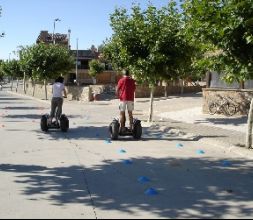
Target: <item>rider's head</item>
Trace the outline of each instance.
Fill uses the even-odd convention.
[[[61,77],[59,77],[55,80],[56,84],[57,82],[60,83],[64,83],[64,78],[60,76]]]
[[[123,72],[124,76],[130,76],[130,73],[128,69],[124,69]]]

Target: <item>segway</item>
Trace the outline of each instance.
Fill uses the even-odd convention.
[[[134,119],[133,130],[131,131],[130,129],[126,128],[122,129],[122,131],[120,131],[120,124],[119,119],[114,119],[112,123],[111,123],[109,127],[109,131],[111,135],[111,139],[114,140],[118,140],[119,136],[132,136],[134,139],[139,140],[141,139],[142,135],[142,128],[141,121],[137,119]]]
[[[41,119],[41,129],[43,132],[47,132],[50,129],[59,129],[63,132],[67,132],[69,129],[69,120],[66,115],[62,114],[60,118],[58,120],[55,116],[55,120],[52,120],[52,122],[49,122],[49,114],[45,114],[47,115],[43,115]]]

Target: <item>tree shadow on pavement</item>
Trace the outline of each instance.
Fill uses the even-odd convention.
[[[103,164],[86,167],[82,166],[54,167],[49,167],[32,165],[12,164],[0,164],[0,174],[8,173],[13,175],[15,179],[15,183],[27,200],[46,200],[56,206],[64,206],[78,203],[89,206],[94,205],[94,211],[98,213],[100,209],[105,212],[116,211],[119,218],[120,213],[127,215],[138,216],[145,213],[146,217],[152,215],[163,218],[223,218],[228,216],[239,217],[253,217],[252,200],[253,196],[252,183],[252,161],[240,160],[233,160],[231,167],[224,167],[221,161],[206,157],[204,158],[187,158],[175,160],[175,158],[157,158],[146,157],[142,158],[132,158],[133,165],[126,165],[120,161],[103,160]],[[152,186],[158,191],[158,195],[154,196],[145,195],[145,191]],[[139,176],[147,176],[152,181],[146,184],[142,184],[137,181]]]
[[[8,101],[0,101],[0,104],[3,105],[3,104],[5,105],[9,104],[8,105],[14,104],[14,102]],[[25,104],[23,102],[19,102],[15,101],[15,104]],[[6,108],[6,107],[5,106],[5,108]]]
[[[38,119],[40,120],[42,116],[42,114],[14,114],[16,115],[12,114],[7,114],[9,115],[4,116],[5,118],[14,119]],[[70,115],[72,116],[68,116],[68,118],[77,118],[81,116],[79,115]],[[40,110],[39,108],[38,110]]]
[[[0,97],[0,105],[2,102],[1,103],[2,99],[4,101],[15,101],[18,100],[20,101],[23,100],[21,101],[26,100],[31,100],[27,98],[22,98],[8,97]],[[12,102],[14,103],[16,102]]]
[[[107,126],[102,127],[86,126],[88,127],[82,126],[78,126],[80,127],[71,128],[67,131],[69,132],[62,133],[60,129],[50,129],[48,132],[36,131],[39,135],[39,139],[43,139],[48,138],[48,135],[51,139],[52,140],[64,139],[75,140],[104,140],[109,138],[109,130]]]
[[[22,106],[14,106],[16,107],[10,106],[12,107],[4,107],[0,109],[11,110],[41,110],[41,107],[36,107]]]
[[[108,126],[77,126],[79,127],[72,128],[70,127],[69,131],[63,134],[60,129],[52,129],[47,132],[43,132],[39,130],[34,130],[34,132],[38,133],[38,138],[42,140],[50,138],[50,140],[58,140],[62,139],[75,140],[92,140],[90,141],[106,140],[110,139],[110,134]],[[139,140],[134,139],[132,136],[119,136],[119,139],[115,141],[121,142],[122,141],[126,142],[132,141],[130,142],[137,141],[135,142],[142,141],[154,141],[158,140],[167,141],[198,141],[205,138],[215,138],[213,139],[219,138],[228,137],[223,135],[197,135],[189,134],[182,132],[179,134],[167,134],[160,131],[152,131],[147,128],[143,128],[143,134],[141,139]]]
[[[242,125],[247,124],[248,117],[247,119],[246,115],[245,117],[231,118],[207,118],[207,119],[203,121],[199,120],[196,121],[199,123],[205,123],[206,120],[209,123],[221,125],[231,125],[238,126]]]
[[[41,115],[35,114],[17,114],[13,115],[7,114],[9,115],[4,116],[4,118],[13,119],[40,119],[41,117]]]

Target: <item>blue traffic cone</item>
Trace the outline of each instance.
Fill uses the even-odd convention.
[[[149,196],[153,196],[158,195],[158,192],[153,188],[149,188],[149,189],[145,191],[145,194]]]

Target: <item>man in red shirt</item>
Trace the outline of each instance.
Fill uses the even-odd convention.
[[[119,105],[120,113],[120,121],[121,127],[120,131],[122,132],[122,129],[125,129],[126,119],[125,111],[128,110],[130,123],[130,129],[132,132],[133,128],[133,118],[134,104],[134,100],[136,87],[135,80],[134,80],[131,78],[128,70],[124,70],[123,73],[124,73],[124,77],[118,82],[117,90],[117,94],[120,100],[120,107]]]

